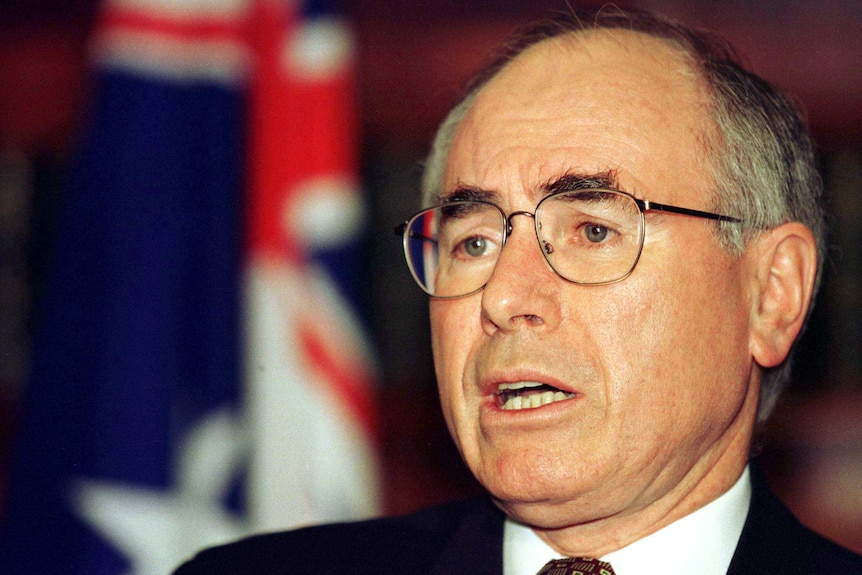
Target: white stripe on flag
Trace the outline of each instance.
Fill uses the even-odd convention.
[[[200,40],[192,41],[173,38],[145,31],[129,30],[112,30],[102,34],[93,45],[93,58],[100,67],[125,70],[164,80],[183,83],[207,80],[225,84],[235,84],[247,74],[250,63],[250,55],[247,47],[230,40]]]
[[[254,447],[249,474],[248,508],[254,529],[276,529],[332,521],[363,518],[379,513],[376,462],[365,431],[331,392],[331,387],[320,381],[304,356],[296,328],[307,311],[320,307],[307,271],[283,262],[277,263],[258,260],[251,263],[247,271],[246,302],[247,405]],[[342,333],[354,331],[348,320],[342,327]]]

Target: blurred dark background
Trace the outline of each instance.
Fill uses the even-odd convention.
[[[862,552],[862,194],[862,2],[832,0],[768,0],[758,1],[654,0],[615,3],[620,6],[651,9],[722,32],[745,56],[753,69],[797,98],[806,108],[820,151],[830,206],[833,247],[820,298],[798,354],[794,382],[769,429],[761,458],[772,484],[807,524]],[[342,3],[341,10],[355,31],[361,112],[363,183],[371,213],[369,243],[371,255],[365,314],[378,351],[382,375],[379,389],[382,420],[387,510],[398,512],[477,491],[452,447],[438,411],[428,339],[425,297],[415,288],[402,262],[399,244],[389,230],[417,207],[421,161],[434,129],[466,80],[480,67],[489,51],[523,22],[567,8],[565,1],[473,0],[356,0]],[[16,433],[19,400],[26,384],[32,311],[39,301],[65,169],[75,146],[88,94],[87,42],[99,4],[96,0],[0,0],[0,466]],[[569,0],[575,8],[605,4]]]

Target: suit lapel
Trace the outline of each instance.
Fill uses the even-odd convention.
[[[804,557],[798,557],[801,552],[799,543],[802,527],[786,507],[773,495],[756,467],[752,465],[752,497],[749,513],[728,571],[728,575],[760,575],[796,572],[800,561],[804,564]]]

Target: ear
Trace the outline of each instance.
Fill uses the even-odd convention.
[[[817,265],[817,248],[813,235],[807,227],[797,221],[763,232],[749,248],[755,270],[755,278],[750,331],[750,351],[755,361],[763,367],[773,367],[781,363],[788,355],[804,324],[811,301]]]

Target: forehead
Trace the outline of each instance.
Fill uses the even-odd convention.
[[[525,190],[534,192],[562,173],[617,173],[623,186],[636,191],[674,184],[671,180],[704,179],[702,138],[710,127],[706,92],[685,55],[675,46],[640,33],[621,30],[583,32],[546,40],[530,48],[510,62],[482,89],[456,132],[450,154],[443,189],[463,184]]]

